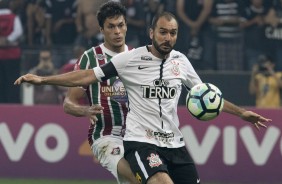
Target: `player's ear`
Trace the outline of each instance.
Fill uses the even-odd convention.
[[[103,27],[99,27],[100,32],[103,34],[104,34],[103,31],[104,31]]]
[[[150,39],[153,39],[153,29],[151,28],[150,27],[149,32]]]

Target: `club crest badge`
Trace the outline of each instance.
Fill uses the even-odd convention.
[[[107,57],[105,55],[101,54],[97,54],[96,57],[98,60],[103,60]]]
[[[160,159],[158,154],[151,153],[149,157],[147,157],[147,160],[149,160],[149,165],[151,168],[160,166],[162,164],[162,160]]]
[[[117,148],[113,148],[112,152],[110,153],[113,155],[119,155],[120,153],[120,148],[118,146]]]
[[[171,71],[173,75],[174,74],[176,76],[180,75],[179,62],[178,62],[174,60],[171,61],[172,65]]]
[[[146,132],[146,136],[149,140],[150,139],[154,137],[153,131],[151,130],[145,130]]]

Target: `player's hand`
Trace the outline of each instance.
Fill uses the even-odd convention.
[[[42,77],[32,74],[27,74],[25,75],[24,75],[18,78],[14,83],[14,85],[19,85],[23,83],[24,82],[26,82],[32,84],[36,84],[38,85],[42,83]]]
[[[99,114],[103,113],[103,109],[104,109],[102,106],[98,105],[93,105],[91,106],[86,108],[85,111],[85,116],[89,118],[90,118],[91,122],[91,124],[95,124],[98,119],[97,119],[96,115]]]
[[[250,122],[254,125],[257,130],[260,130],[261,127],[266,128],[268,127],[264,124],[267,123],[268,123],[272,121],[271,119],[268,119],[262,116],[251,111],[245,111],[241,116],[242,119],[246,121]]]

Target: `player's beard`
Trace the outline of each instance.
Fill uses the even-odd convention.
[[[160,54],[165,56],[166,55],[170,53],[173,48],[173,46],[171,46],[169,42],[161,43],[163,44],[158,44],[155,38],[153,36],[152,43],[155,48]],[[169,47],[171,48],[167,51],[161,49],[161,46],[164,45],[168,47]]]

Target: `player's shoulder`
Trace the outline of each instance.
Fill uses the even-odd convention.
[[[94,50],[95,47],[92,47],[84,51],[83,55],[86,55],[93,54]]]
[[[86,50],[83,54],[84,58],[86,56],[88,58],[90,57],[96,59],[104,59],[108,56],[107,55],[111,56],[117,54],[111,51],[110,53],[109,49],[107,49],[101,44],[102,45],[95,46],[90,48]]]
[[[171,61],[172,60],[177,61],[181,63],[188,64],[186,63],[190,63],[189,59],[182,53],[178,51],[174,50],[172,50],[169,57]]]
[[[147,47],[145,46],[140,46],[142,47],[132,48],[132,49],[128,51],[128,53],[133,54],[139,54],[143,53],[141,54],[148,52]]]
[[[170,54],[170,57],[173,59],[187,59],[187,57],[182,53],[178,51],[173,49]]]
[[[142,46],[144,47],[132,48],[133,49],[117,54],[124,57],[128,57],[130,58],[135,57],[141,55],[145,53],[148,53],[148,50],[147,52],[146,46]]]
[[[148,46],[140,46],[142,47],[135,48],[134,51],[136,53],[148,53],[149,51]]]

